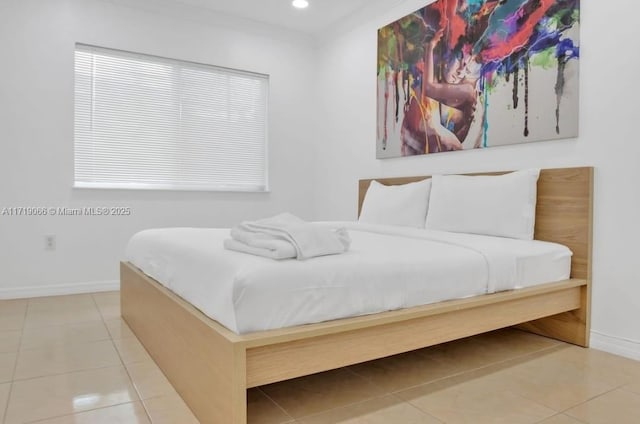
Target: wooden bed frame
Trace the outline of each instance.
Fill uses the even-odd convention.
[[[315,373],[417,349],[517,324],[522,329],[582,346],[588,346],[590,322],[593,168],[543,169],[538,184],[535,238],[567,245],[573,251],[571,279],[539,286],[371,315],[241,335],[231,332],[128,263],[121,263],[121,304],[122,316],[202,424],[246,424],[246,389],[253,387]],[[428,177],[377,179],[384,184],[391,185],[420,180]],[[360,207],[371,180],[361,180],[359,187],[359,203]]]

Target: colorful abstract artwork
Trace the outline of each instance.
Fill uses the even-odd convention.
[[[377,99],[377,158],[384,158],[425,154],[574,137],[578,136],[578,104],[579,24],[580,0],[439,0],[378,30]]]

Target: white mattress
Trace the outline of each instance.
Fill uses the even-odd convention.
[[[127,247],[126,257],[128,261],[226,327],[239,334],[362,315],[525,287],[567,279],[570,273],[571,252],[567,247],[553,243],[405,228],[351,223],[322,223],[331,226],[346,226],[352,239],[351,249],[345,254],[321,257],[304,261],[290,260],[278,261],[223,249],[223,240],[229,237],[229,229],[177,228],[145,230],[133,236]]]

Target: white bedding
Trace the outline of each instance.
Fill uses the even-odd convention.
[[[229,236],[229,229],[175,228],[147,230],[134,235],[127,247],[126,257],[128,261],[226,327],[239,334],[393,310],[567,279],[570,273],[571,252],[567,247],[552,243],[408,228],[339,222],[322,225],[347,227],[352,240],[351,249],[347,253],[301,261],[293,259],[279,261],[223,249],[223,240]]]

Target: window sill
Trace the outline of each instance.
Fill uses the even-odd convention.
[[[184,186],[153,184],[129,183],[98,183],[76,182],[72,185],[74,189],[87,189],[110,190],[135,190],[158,191],[189,191],[212,192],[228,192],[251,193],[270,193],[269,187],[254,186],[248,187],[220,186]]]

